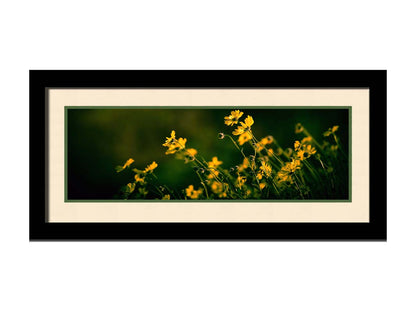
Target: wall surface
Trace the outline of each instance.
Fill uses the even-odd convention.
[[[414,36],[416,25],[411,1],[293,1],[162,1],[75,1],[68,2],[40,0],[36,1],[9,1],[2,4],[0,23],[2,45],[0,63],[0,101],[3,109],[0,119],[2,148],[1,159],[1,204],[0,311],[78,311],[181,311],[317,311],[321,312],[382,311],[415,311],[414,284],[416,278],[414,238],[416,237],[412,156],[416,153],[413,141],[415,108],[414,75],[416,70]],[[28,164],[29,146],[28,69],[388,69],[388,140],[389,144],[388,197],[388,242],[225,242],[221,243],[151,242],[28,242],[28,225]]]

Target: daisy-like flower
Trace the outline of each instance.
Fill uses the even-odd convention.
[[[253,118],[249,115],[245,118],[244,123],[242,122],[240,122],[241,125],[246,128],[250,128],[254,123],[254,122]]]
[[[276,178],[278,183],[287,182],[293,183],[292,176],[293,173],[297,170],[301,168],[300,164],[301,164],[299,159],[292,159],[292,161],[285,164],[277,174]]]
[[[145,181],[144,176],[139,173],[137,173],[134,177],[134,178],[136,182],[141,184],[145,183]]]
[[[244,122],[240,122],[240,126],[237,127],[232,133],[235,135],[239,135],[244,134],[244,133],[249,131],[251,127],[254,123],[254,122],[253,118],[250,115],[245,118]]]
[[[279,171],[277,174],[276,179],[278,183],[287,182],[288,182],[292,183],[292,178],[289,172],[283,171]]]
[[[316,149],[310,145],[307,145],[307,147],[306,145],[304,149],[305,153],[306,155],[307,153],[307,157],[308,157],[316,153]]]
[[[280,172],[287,173],[292,173],[301,168],[300,165],[300,160],[298,159],[292,159],[292,161],[290,162],[286,162],[286,164],[281,168]]]
[[[238,176],[236,182],[236,186],[240,188],[242,187],[247,180],[248,179],[244,176]]]
[[[246,132],[246,128],[242,126],[238,126],[232,133],[234,135],[240,135]]]
[[[238,139],[239,145],[242,145],[251,140],[253,136],[252,135],[250,132],[244,132],[244,133],[240,135]]]
[[[192,199],[198,199],[201,194],[202,194],[203,190],[201,189],[196,190],[193,185],[189,185],[187,189],[186,187],[186,196]]]
[[[176,134],[174,130],[171,131],[171,135],[170,137],[166,137],[166,140],[164,144],[161,145],[169,148],[168,149],[165,154],[174,154],[180,150],[181,150],[185,149],[185,145],[187,140],[186,138],[182,138],[176,139]]]
[[[197,150],[193,148],[190,148],[186,149],[187,154],[191,156],[195,156],[197,154]]]
[[[175,139],[175,131],[173,130],[171,131],[171,135],[170,137],[166,137],[166,140],[164,144],[162,145],[168,147],[169,147],[171,143],[175,141],[176,137]]]
[[[302,160],[302,161],[308,158],[312,155],[316,153],[316,149],[309,144],[305,143],[301,143],[298,141],[296,141],[294,145],[296,158]],[[302,142],[304,142],[303,139]]]
[[[224,163],[223,162],[218,160],[218,157],[214,156],[216,157],[213,157],[211,161],[208,162],[208,168],[216,168],[220,165]]]
[[[243,115],[243,112],[238,111],[240,110],[234,110],[236,111],[232,111],[230,115],[225,117],[224,118],[224,123],[228,126],[232,126],[238,123],[239,118]]]
[[[249,159],[246,157],[245,157],[242,164],[241,164],[237,166],[238,168],[237,167],[238,172],[240,172],[249,167]]]
[[[256,147],[258,152],[259,152],[265,148],[266,148],[266,145],[272,144],[274,140],[272,136],[268,135],[270,136],[265,137],[260,140],[260,142],[256,143]]]
[[[228,196],[227,195],[225,191],[227,186],[229,185],[225,184],[215,181],[211,184],[211,188],[213,192],[213,193],[217,194],[220,198],[224,198]]]
[[[260,169],[264,175],[266,175],[268,177],[271,175],[272,171],[272,169],[270,165],[263,161],[261,163]]]
[[[219,173],[221,173],[217,170],[213,168],[209,168],[209,172],[210,172],[208,176],[206,177],[210,180],[214,179],[219,176]]]
[[[145,174],[147,172],[151,172],[159,165],[154,161],[144,169]]]
[[[294,172],[299,169],[301,168],[300,163],[300,161],[295,159],[291,159],[293,160],[289,163],[287,163],[288,165],[288,169],[291,171],[289,172]]]
[[[168,146],[168,150],[164,153],[167,155],[170,154],[174,154],[179,151],[185,149],[185,147],[187,139],[185,138],[180,138],[176,140],[167,145],[164,146]]]

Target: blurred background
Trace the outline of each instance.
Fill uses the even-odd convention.
[[[191,184],[198,185],[199,181],[189,164],[184,164],[183,160],[176,159],[174,155],[165,155],[166,148],[162,145],[173,129],[178,137],[187,138],[186,148],[197,148],[199,156],[203,156],[207,161],[216,155],[223,163],[222,167],[227,168],[242,163],[242,156],[229,139],[219,140],[218,133],[231,134],[233,127],[229,127],[224,124],[224,117],[229,115],[232,109],[227,108],[209,109],[192,108],[180,109],[164,109],[123,108],[117,109],[96,108],[92,109],[70,108],[67,112],[67,194],[69,200],[113,199],[123,185],[133,181],[134,174],[129,169],[116,174],[115,167],[124,164],[127,159],[132,158],[136,161],[130,166],[142,169],[155,160],[159,165],[155,172],[161,183],[179,191]],[[344,150],[348,151],[348,109],[292,109],[278,108],[257,109],[243,109],[244,114],[240,121],[248,115],[252,116],[255,122],[252,127],[254,135],[259,139],[271,134],[282,148],[293,147],[293,142],[304,135],[294,133],[295,124],[299,122],[321,143],[322,133],[334,125],[339,125],[338,135]],[[250,146],[246,144],[244,149],[251,152]]]

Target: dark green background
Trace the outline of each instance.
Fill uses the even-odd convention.
[[[242,156],[229,139],[219,140],[217,136],[219,132],[231,134],[233,128],[224,125],[224,117],[230,114],[231,109],[194,108],[178,109],[161,108],[157,109],[127,108],[71,108],[66,109],[67,120],[67,200],[113,199],[122,185],[133,181],[133,174],[129,169],[117,174],[114,166],[121,165],[130,157],[136,161],[131,166],[141,169],[155,160],[159,165],[155,172],[161,182],[175,189],[184,189],[190,184],[198,185],[199,181],[192,169],[181,160],[176,159],[174,155],[165,155],[166,148],[162,145],[172,129],[176,131],[176,137],[188,138],[186,146],[198,149],[198,155],[210,160],[214,155],[224,162],[223,167],[228,168],[242,162]],[[252,116],[255,122],[252,128],[257,139],[271,134],[283,148],[292,147],[294,141],[303,137],[293,132],[296,123],[301,122],[320,143],[323,132],[334,125],[340,125],[338,134],[345,150],[348,151],[348,140],[349,112],[348,108],[326,109],[286,109],[278,108],[250,109],[244,108],[242,120],[248,115]],[[249,155],[252,150],[247,143],[244,147]]]

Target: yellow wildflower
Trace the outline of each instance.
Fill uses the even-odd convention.
[[[308,158],[312,155],[316,153],[316,149],[309,144],[307,145],[300,145],[300,147],[296,148],[296,142],[300,143],[297,141],[295,142],[296,158],[297,158],[301,160],[304,160]]]
[[[220,165],[224,163],[223,162],[218,160],[218,157],[214,156],[216,157],[213,157],[211,161],[208,162],[208,168],[216,168]]]
[[[291,159],[293,160],[289,163],[287,163],[288,165],[288,169],[289,167],[290,172],[295,172],[296,170],[301,168],[300,165],[300,161],[295,159]]]
[[[129,158],[124,165],[124,167],[126,167],[133,163],[135,161],[131,158]]]
[[[300,151],[299,149],[296,153],[296,158],[301,159],[299,160],[304,160],[305,158],[304,153],[305,155],[305,151],[304,151],[300,149]]]
[[[292,161],[290,162],[286,162],[286,163],[281,169],[278,173],[278,177],[281,178],[285,177],[290,174],[301,168],[300,165],[300,160],[298,159],[292,159]]]
[[[263,173],[264,174],[268,177],[271,175],[272,171],[272,169],[270,165],[263,161],[261,163],[260,169]]]
[[[122,166],[116,166],[116,172],[120,172],[122,171],[129,166],[134,162],[134,159],[130,158],[125,162],[126,163]]]
[[[284,182],[288,182],[292,183],[292,178],[290,174],[288,173],[290,172],[283,171],[279,171],[276,178],[277,178],[277,182],[280,183]]]
[[[193,185],[189,185],[187,189],[186,187],[186,193],[187,197],[191,198],[192,199],[196,199],[202,194],[203,190],[201,189],[195,190]]]
[[[232,111],[230,115],[225,117],[224,118],[225,122],[224,123],[229,126],[232,126],[238,123],[238,119],[243,115],[243,112],[238,111],[240,110],[234,110],[236,111]]]
[[[244,132],[244,133],[240,135],[238,139],[239,145],[243,145],[244,144],[252,139],[252,134],[249,132]]]
[[[259,152],[263,150],[264,149],[264,145],[262,144],[260,143],[262,142],[257,142],[259,143],[255,143],[255,148],[257,152]]]
[[[239,126],[231,133],[234,135],[240,135],[246,132],[246,128],[242,127],[244,126]]]
[[[135,183],[128,183],[126,186],[126,192],[131,193],[134,191],[135,187]]]
[[[247,179],[246,177],[242,176],[238,176],[236,182],[236,186],[240,188],[243,186]]]
[[[173,130],[171,131],[171,135],[170,137],[166,137],[166,140],[164,144],[162,145],[165,146],[169,147],[172,142],[176,140],[175,135],[175,131]]]
[[[210,174],[206,177],[209,179],[216,179],[214,178],[218,177],[219,173],[219,171],[215,169],[211,168],[209,168]]]
[[[188,148],[183,151],[183,153],[176,153],[176,158],[178,159],[185,160],[185,163],[187,163],[191,162],[195,160],[195,155],[197,154],[197,150],[193,148]]]
[[[163,196],[162,199],[163,200],[170,200],[170,196],[171,195],[167,194]]]
[[[151,172],[159,165],[154,161],[144,169],[144,172]]]
[[[194,156],[197,154],[197,150],[193,148],[189,148],[185,150],[187,151],[186,152],[189,154],[187,155]]]
[[[185,149],[185,145],[187,140],[186,138],[182,138],[176,139],[175,132],[174,130],[171,131],[171,135],[170,137],[166,137],[166,140],[164,144],[161,145],[169,148],[168,149],[166,152],[166,154],[174,154],[180,150]]]
[[[144,177],[143,175],[142,177],[139,173],[134,176],[136,182],[140,183],[144,183],[145,182]]]
[[[277,177],[278,183],[284,182],[288,182],[293,183],[292,176],[292,172],[293,174],[296,170],[300,169],[300,160],[296,159],[292,159],[292,161],[285,164],[277,174]]]
[[[254,122],[253,118],[249,115],[245,118],[244,123],[242,122],[239,123],[245,128],[250,128],[254,123]]]
[[[249,161],[247,157],[245,157],[242,164],[238,165],[237,168],[238,166],[238,171],[240,172],[249,167]]]
[[[223,198],[227,197],[227,195],[225,191],[227,186],[227,184],[223,185],[225,184],[216,181],[212,183],[211,187],[212,191],[216,194],[221,198]]]
[[[227,197],[227,193],[225,192],[223,192],[218,195],[220,198],[226,198]]]
[[[212,183],[211,186],[212,191],[221,198],[223,198],[227,197],[226,191],[225,191],[228,185],[216,181]]]
[[[260,190],[264,189],[267,184],[263,182],[261,182],[260,184],[259,182]]]
[[[323,133],[323,136],[327,137],[330,136],[330,135],[335,133],[339,128],[339,127],[340,126],[336,125],[334,126]]]
[[[305,154],[306,152],[309,156],[314,154],[316,153],[316,149],[310,145],[308,145],[304,148],[305,152]]]
[[[306,136],[308,137],[304,137],[301,142],[301,144],[309,143],[312,142],[312,137],[310,136]]]
[[[168,149],[165,154],[173,154],[179,151],[180,150],[185,149],[185,145],[187,140],[186,138],[180,138],[172,142],[168,145],[165,146],[168,146]]]

